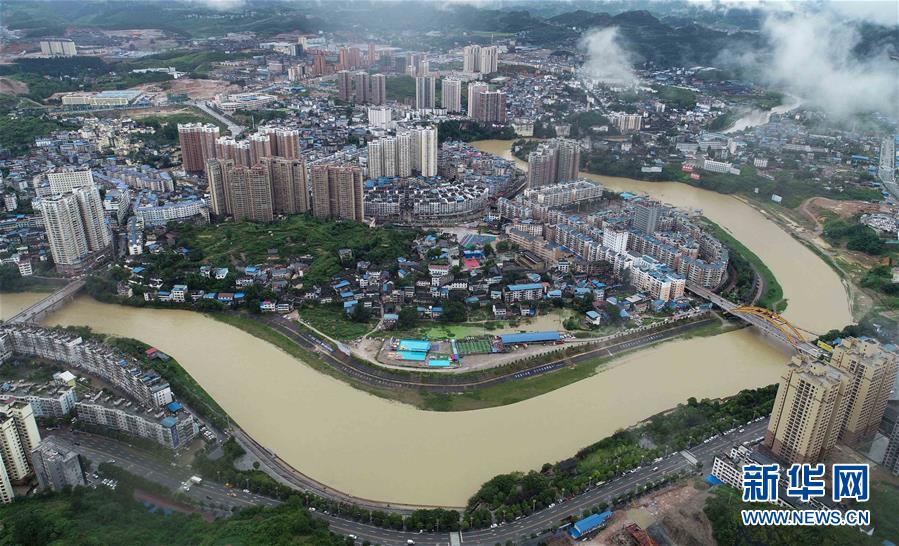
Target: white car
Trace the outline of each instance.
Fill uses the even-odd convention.
[[[353,534],[349,534],[348,537],[349,538],[353,540],[357,540],[358,538],[357,536]]]

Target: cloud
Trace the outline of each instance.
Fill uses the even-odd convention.
[[[632,85],[637,83],[638,79],[633,69],[633,64],[631,56],[619,43],[617,26],[600,29],[592,29],[585,33],[580,40],[579,47],[586,52],[586,59],[581,69],[582,76],[602,82],[623,85]]]
[[[212,9],[220,11],[229,11],[244,7],[246,0],[190,0],[190,2],[196,4]]]
[[[856,26],[831,11],[820,11],[791,14],[768,14],[762,28],[762,35],[768,43],[769,50],[761,54],[746,52],[736,55],[738,63],[753,70],[766,84],[797,96],[812,106],[817,107],[838,118],[845,118],[856,114],[876,110],[896,116],[899,98],[899,64],[890,60],[887,51],[878,51],[861,58],[854,56],[853,49],[861,40]]]

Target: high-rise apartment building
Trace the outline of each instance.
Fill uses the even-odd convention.
[[[889,441],[887,446],[882,464],[885,468],[894,474],[899,476],[899,419],[897,419],[889,436]]]
[[[77,187],[71,192],[54,194],[39,201],[40,208],[56,269],[64,275],[75,275],[81,273],[88,264],[88,260],[91,256],[105,253],[111,247],[111,235],[106,221],[101,199],[97,188],[92,185]]]
[[[805,357],[794,357],[781,380],[764,443],[779,457],[791,463],[818,463],[835,444],[838,439],[848,443],[854,443],[871,438],[881,421],[897,372],[897,354],[885,350],[876,340],[868,339],[844,338],[834,351],[828,364]],[[886,458],[892,457],[888,446]]]
[[[499,56],[497,46],[489,46],[487,47],[482,47],[480,52],[479,69],[480,73],[490,74],[498,71],[498,66]]]
[[[363,217],[363,190],[362,185],[363,177],[361,168],[355,166],[327,165],[322,164],[311,166],[311,172],[313,199],[313,214],[319,218],[338,218],[361,221]]]
[[[247,140],[249,148],[249,165],[254,165],[260,162],[263,158],[273,156],[272,145],[272,140],[268,134],[256,133],[258,134],[251,135]]]
[[[386,75],[378,73],[371,76],[370,103],[374,105],[385,105],[387,100],[386,91]]]
[[[846,338],[835,349],[830,358],[831,365],[842,371],[849,379],[847,393],[849,408],[840,425],[840,440],[851,445],[872,438],[881,423],[896,378],[898,362],[896,353],[884,349],[880,343],[873,339]]]
[[[475,73],[480,72],[481,47],[478,45],[468,45],[463,48],[463,72],[468,73]]]
[[[413,159],[413,169],[417,164],[417,169],[423,177],[433,177],[437,175],[437,160],[438,136],[436,127],[417,129],[413,131],[413,146],[418,159]]]
[[[397,176],[397,139],[392,137],[387,137],[371,141],[368,146],[369,159],[368,163],[369,177],[373,179],[381,177],[392,177]]]
[[[220,135],[220,130],[218,126],[211,124],[190,123],[186,124],[178,124],[179,141],[182,158],[182,165],[185,171],[192,172],[199,172],[204,169],[206,160],[216,157],[216,142]]]
[[[29,476],[32,470],[30,460],[31,450],[37,447],[41,440],[32,408],[28,402],[17,401],[10,404],[6,404],[0,407],[0,455],[8,480],[15,482],[23,480]]]
[[[245,219],[261,222],[271,222],[273,217],[272,183],[267,165],[262,163],[252,167],[235,164],[233,160],[224,160],[214,159],[207,162],[207,176],[209,181],[210,199],[213,211],[218,217],[230,216],[237,220]]]
[[[486,83],[480,82],[469,82],[467,89],[467,116],[474,118],[479,107],[479,101],[481,92],[489,91],[489,87]]]
[[[260,127],[258,134],[267,136],[269,140],[270,155],[273,156],[291,159],[300,157],[299,138],[299,130],[276,127]]]
[[[234,167],[234,161],[229,159],[211,159],[206,162],[206,171],[210,196],[210,206],[214,215],[220,217],[224,217],[229,214],[230,204],[228,200],[227,181],[228,174]]]
[[[441,106],[449,112],[454,113],[461,112],[461,80],[449,78],[444,78],[441,83]]]
[[[416,92],[415,109],[434,109],[436,106],[436,78],[429,76],[420,76],[416,78]]]
[[[45,439],[35,448],[31,452],[31,458],[35,474],[42,489],[58,492],[67,487],[85,486],[85,481],[78,454],[61,445],[52,436]]]
[[[228,178],[228,190],[230,195],[231,215],[235,220],[245,219],[260,222],[269,222],[273,220],[273,208],[271,183],[267,175],[267,169],[260,164],[249,168],[242,166],[234,166]]]
[[[305,160],[274,157],[262,159],[262,164],[266,170],[266,174],[271,184],[272,209],[274,214],[296,214],[303,213],[309,210],[309,200]]]
[[[505,92],[499,91],[480,90],[476,99],[474,114],[472,118],[482,123],[489,123],[504,124],[507,118],[506,109],[507,96]]]
[[[33,409],[30,403],[22,400],[17,400],[13,402],[0,405],[0,414],[10,417],[13,421],[18,437],[26,456],[30,461],[30,452],[40,444],[41,438],[35,417]]]
[[[370,102],[371,88],[370,78],[369,74],[363,71],[359,71],[354,74],[354,99],[356,103],[360,103],[362,104]]]
[[[111,234],[105,218],[102,200],[98,189],[94,186],[86,186],[74,189],[73,194],[78,202],[79,210],[89,251],[94,252],[102,252],[108,249],[112,242]]]
[[[638,114],[621,114],[614,117],[617,128],[622,132],[636,132],[641,129],[642,121],[642,117]]]
[[[837,423],[846,412],[847,399],[844,395],[847,377],[840,370],[826,363],[794,356],[781,378],[765,437],[764,443],[776,456],[789,463],[817,463],[834,447],[839,435],[839,427]]]
[[[373,108],[371,107],[367,109],[368,117],[368,122],[370,126],[383,129],[388,127],[388,126],[392,120],[392,109],[388,107],[377,107]]]
[[[216,140],[215,147],[215,152],[210,158],[230,159],[237,165],[248,167],[253,165],[253,158],[250,140],[241,140],[239,141],[229,137],[221,137]]]
[[[565,182],[577,179],[580,165],[580,145],[577,141],[568,139],[558,139],[558,145],[557,178],[559,182]]]
[[[350,72],[346,70],[341,70],[336,73],[338,96],[339,99],[344,102],[350,102],[352,91],[352,77]]]
[[[580,160],[580,144],[576,141],[565,139],[553,139],[539,145],[537,149],[528,155],[528,173],[529,187],[536,188],[577,179]]]
[[[657,229],[658,224],[662,211],[662,207],[660,203],[648,200],[642,200],[634,203],[634,214],[633,225],[635,229],[647,234],[653,234]]]
[[[54,195],[40,200],[41,211],[52,255],[57,271],[65,275],[74,275],[81,272],[83,264],[89,253],[84,227],[80,217],[80,211],[75,196],[70,193]]]
[[[470,45],[463,48],[463,71],[467,73],[495,73],[498,69],[498,64],[499,56],[497,46],[488,46]]]
[[[413,166],[415,162],[413,159],[414,145],[414,141],[413,134],[408,131],[397,133],[397,158],[396,162],[397,168],[396,175],[402,177],[408,177],[412,175]]]

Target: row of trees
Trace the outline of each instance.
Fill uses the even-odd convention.
[[[526,513],[546,506],[560,497],[581,492],[592,483],[607,480],[664,453],[681,450],[715,434],[769,413],[776,393],[776,385],[751,390],[745,390],[726,400],[697,400],[693,398],[673,411],[655,416],[646,423],[633,429],[620,431],[579,451],[573,458],[543,466],[540,472],[500,474],[486,483],[469,499],[468,512],[484,509],[491,511],[499,522],[509,514]],[[644,448],[645,440],[656,448]]]

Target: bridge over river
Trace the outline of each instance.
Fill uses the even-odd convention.
[[[738,317],[757,328],[765,334],[775,338],[790,345],[799,352],[815,358],[822,356],[823,350],[806,340],[796,327],[791,324],[778,314],[766,309],[738,305],[722,297],[708,289],[694,283],[688,282],[686,288],[698,296],[712,303],[725,311]]]
[[[72,299],[85,286],[86,281],[82,279],[76,279],[37,302],[24,309],[15,315],[9,318],[6,322],[13,323],[38,322],[48,314],[59,308]]]

